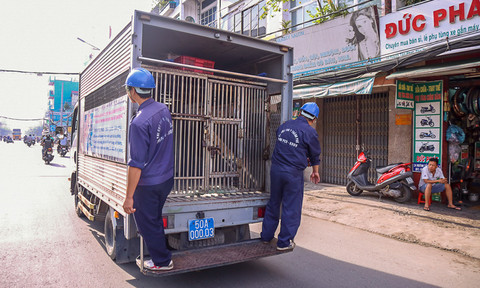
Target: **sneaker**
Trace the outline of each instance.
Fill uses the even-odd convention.
[[[288,246],[284,247],[278,247],[278,245],[276,249],[279,251],[293,250],[295,247],[295,243],[292,241],[290,241],[290,244]]]
[[[147,269],[154,271],[165,271],[170,270],[174,268],[173,261],[174,260],[171,260],[168,266],[156,266],[151,259],[149,260],[145,260],[144,263],[144,267]]]

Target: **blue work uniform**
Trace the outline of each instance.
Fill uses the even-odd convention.
[[[165,104],[159,103],[150,98],[141,104],[135,118],[131,121],[129,137],[130,149],[130,158],[127,165],[141,169],[141,175],[133,197],[136,211],[133,215],[136,222],[139,233],[143,236],[153,261],[158,266],[167,266],[171,259],[171,254],[166,245],[162,214],[162,210],[168,195],[173,187],[174,163],[173,136],[173,126],[170,112]]]
[[[268,241],[272,240],[280,219],[280,205],[282,208],[281,223],[281,227],[278,239],[277,246],[281,248],[287,247],[294,238],[300,225],[304,186],[303,173],[308,164],[308,158],[312,166],[319,165],[320,145],[317,134],[315,129],[309,125],[307,119],[301,116],[294,120],[290,120],[281,125],[276,132],[277,138],[272,158],[272,165],[270,174],[271,184],[271,192],[270,199],[267,205],[262,227],[261,237],[263,241]]]

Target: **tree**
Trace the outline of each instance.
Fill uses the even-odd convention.
[[[319,7],[316,7],[316,11],[312,12],[313,11],[307,11],[307,12],[312,19],[319,18],[313,22],[317,24],[318,24],[335,18],[339,16],[343,16],[348,14],[348,10],[346,10],[347,6],[344,4],[335,5],[335,3],[331,0],[323,0],[324,4],[325,5],[321,6],[319,1]]]
[[[0,136],[9,135],[13,134],[12,133],[11,129],[8,128],[5,122],[1,121],[0,122]]]
[[[38,124],[37,126],[31,127],[26,130],[25,135],[33,135],[38,136],[42,135],[43,128],[42,124]]]
[[[323,5],[321,4],[321,0],[317,0],[318,5],[315,9],[315,11],[306,11],[312,19],[319,18],[313,22],[318,24],[337,17],[348,14],[348,10],[344,10],[347,6],[344,4],[335,5],[334,0],[323,0]],[[287,12],[289,9],[283,9],[283,4],[292,0],[267,0],[266,4],[263,8],[263,12],[261,16],[262,19],[266,17],[269,11],[276,12]],[[284,28],[284,33],[286,27],[281,27]]]

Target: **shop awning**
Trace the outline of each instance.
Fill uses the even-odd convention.
[[[416,78],[436,76],[452,75],[473,73],[477,72],[477,68],[474,67],[480,66],[480,60],[476,59],[471,59],[467,61],[446,63],[438,65],[434,65],[423,67],[414,68],[401,70],[393,73],[387,76],[386,75],[386,79],[411,78]]]
[[[332,84],[310,86],[298,86],[293,89],[293,99],[318,98],[336,96],[344,95],[361,94],[371,94],[375,77],[364,77],[362,78],[353,79],[349,81],[339,82]],[[377,73],[372,73],[367,76],[372,76]]]

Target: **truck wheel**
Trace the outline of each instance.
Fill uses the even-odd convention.
[[[76,213],[78,217],[84,217],[84,215],[82,211],[79,206],[79,205],[83,205],[80,202],[79,198],[78,198],[77,194],[74,195],[75,207],[74,205],[75,209],[75,213]]]
[[[393,199],[396,199],[394,200],[400,203],[404,203],[410,200],[411,196],[411,190],[410,188],[405,186],[405,185],[400,186],[401,196]]]
[[[106,250],[111,259],[114,260],[116,259],[116,229],[114,221],[110,212],[110,208],[107,213],[105,219],[104,227],[105,241]]]

